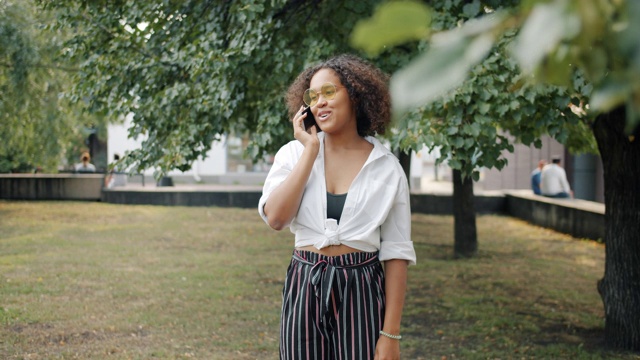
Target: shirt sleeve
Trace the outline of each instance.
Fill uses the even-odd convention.
[[[274,162],[268,174],[263,187],[262,195],[259,201],[258,208],[259,213],[263,220],[268,224],[268,220],[266,215],[264,212],[264,207],[270,195],[278,186],[282,184],[287,177],[291,172],[293,168],[294,162],[292,159],[293,145],[290,143],[281,148],[276,154],[274,158]]]
[[[416,256],[411,236],[411,220],[410,197],[407,179],[402,176],[394,202],[387,216],[380,229],[380,235],[381,239],[379,257],[380,261],[396,259],[403,259],[409,261],[410,265],[416,265]]]

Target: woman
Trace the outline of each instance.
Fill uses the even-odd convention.
[[[81,162],[76,164],[75,163],[74,170],[77,172],[95,172],[96,170],[95,166],[91,163],[90,162],[91,157],[90,156],[89,152],[84,152],[82,153],[81,158]]]
[[[368,63],[354,56],[341,55],[302,72],[289,88],[286,98],[293,125],[294,140],[279,149],[265,183],[259,206],[260,215],[273,229],[280,230],[288,226],[295,235],[295,248],[284,286],[280,336],[280,359],[400,359],[400,324],[406,289],[407,266],[415,263],[416,257],[410,235],[410,209],[407,179],[397,159],[372,134],[383,133],[390,120],[390,102],[386,75]],[[304,130],[304,102],[309,106],[321,132],[314,126]]]

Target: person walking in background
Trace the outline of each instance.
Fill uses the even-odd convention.
[[[108,188],[118,187],[127,185],[127,174],[121,171],[119,161],[120,163],[120,157],[118,154],[114,154],[114,159],[111,170],[108,174],[105,179],[105,186]]]
[[[560,165],[561,160],[560,157],[553,157],[552,163],[544,166],[541,172],[541,182],[540,184],[542,195],[555,198],[568,198],[573,196],[567,179],[565,170]]]
[[[531,186],[534,194],[539,195],[541,195],[540,182],[541,184],[541,172],[543,168],[546,164],[546,160],[542,159],[538,161],[538,166],[532,171],[531,176]]]
[[[83,152],[81,156],[81,162],[76,164],[75,164],[74,168],[75,172],[83,172],[81,173],[95,172],[96,170],[95,166],[90,162],[91,157],[89,153],[87,152]]]
[[[400,326],[405,297],[408,265],[416,263],[416,256],[411,237],[411,218],[408,182],[397,158],[372,135],[383,133],[390,120],[390,97],[387,86],[388,77],[366,61],[350,55],[342,55],[305,70],[293,82],[286,95],[294,139],[279,150],[265,182],[258,212],[267,224],[278,231],[288,226],[295,235],[295,246],[284,284],[280,332],[280,359],[400,359]],[[314,117],[318,127],[303,124]],[[305,104],[310,107],[310,113],[306,113]]]

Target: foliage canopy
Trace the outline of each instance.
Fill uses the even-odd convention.
[[[400,18],[416,11],[416,6],[432,13],[434,31],[423,53],[419,55],[407,66],[394,74],[391,87],[398,126],[392,142],[403,148],[419,149],[423,145],[433,148],[439,147],[442,153],[449,155],[438,161],[448,161],[451,167],[476,180],[482,167],[500,169],[506,165],[505,151],[513,152],[513,142],[541,147],[540,137],[547,133],[576,152],[595,152],[596,144],[587,122],[572,110],[581,105],[592,90],[580,72],[572,73],[573,86],[538,84],[530,81],[530,76],[523,75],[519,65],[510,54],[518,39],[516,29],[507,27],[514,4],[495,4],[495,2],[474,0],[470,2],[453,1],[435,5],[431,8],[411,1],[396,2],[393,13],[381,7],[374,16],[381,17],[396,16]],[[371,28],[369,51],[385,50],[386,42],[376,35],[390,30],[383,24]],[[354,33],[353,43],[358,45],[358,34]],[[506,31],[496,31],[500,27]]]
[[[0,6],[0,172],[19,171],[33,171],[33,167],[38,167],[45,171],[55,171],[62,158],[68,156],[70,161],[76,161],[89,126],[100,128],[101,122],[98,118],[84,114],[80,110],[83,104],[71,105],[64,94],[71,85],[71,76],[76,68],[58,57],[67,34],[65,31],[51,29],[46,26],[55,21],[53,14],[39,11],[31,1],[2,1]]]
[[[129,136],[142,139],[142,148],[127,154],[126,162],[137,169],[156,168],[158,175],[174,168],[187,171],[195,159],[206,154],[213,142],[226,134],[249,135],[252,142],[249,154],[252,158],[274,151],[291,138],[291,131],[284,106],[283,97],[287,87],[299,72],[312,63],[336,54],[354,52],[347,40],[358,19],[369,16],[379,1],[373,0],[333,4],[314,1],[258,0],[202,1],[196,0],[147,2],[137,1],[40,0],[45,8],[57,10],[59,28],[72,28],[77,24],[83,25],[66,44],[66,56],[78,63],[79,71],[75,73],[76,85],[71,91],[75,102],[86,100],[90,110],[112,119],[119,119],[132,112],[133,116]],[[390,72],[407,62],[416,47],[406,46],[401,50],[378,60],[378,65]]]

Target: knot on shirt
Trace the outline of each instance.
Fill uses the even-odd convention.
[[[334,219],[327,219],[325,222],[324,236],[319,239],[314,245],[317,249],[321,249],[333,245],[341,245],[339,230],[338,232],[338,222]]]

